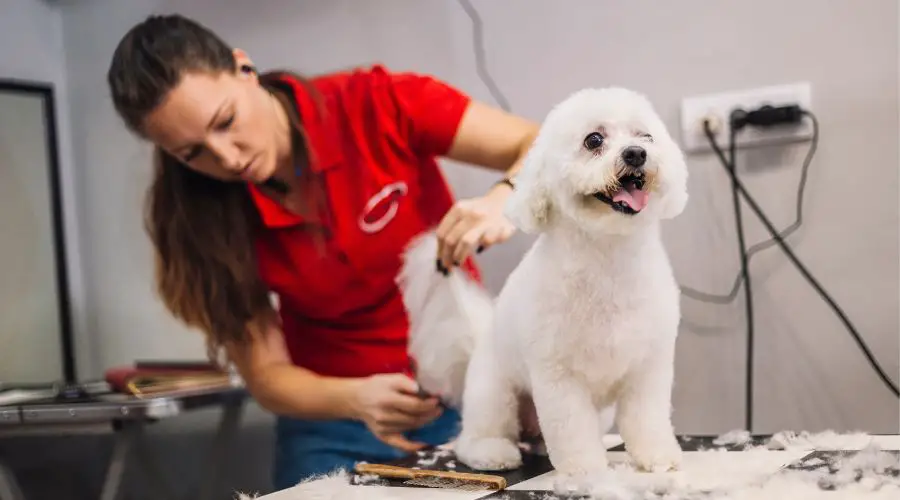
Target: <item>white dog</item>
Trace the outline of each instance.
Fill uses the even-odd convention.
[[[660,221],[680,215],[687,202],[687,169],[683,155],[646,97],[623,88],[579,90],[548,113],[507,205],[507,215],[522,230],[539,237],[509,277],[495,304],[457,271],[447,279],[434,271],[435,243],[431,235],[414,243],[409,251],[402,285],[412,325],[410,351],[419,361],[421,385],[457,400],[462,389],[462,431],[455,445],[457,457],[468,466],[482,470],[503,470],[520,466],[518,395],[532,396],[550,460],[560,475],[579,477],[604,470],[608,464],[601,438],[615,421],[633,461],[643,470],[671,470],[679,466],[682,454],[673,432],[670,415],[675,343],[680,317],[679,290],[660,237]]]

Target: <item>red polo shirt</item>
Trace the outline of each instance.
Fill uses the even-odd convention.
[[[437,225],[454,200],[435,159],[448,151],[470,98],[432,77],[406,73],[391,73],[381,65],[368,69],[323,76],[311,81],[318,94],[319,103],[300,82],[284,77],[293,92],[312,158],[311,172],[322,181],[327,209],[323,216],[306,219],[281,207],[251,185],[250,192],[265,226],[255,242],[261,275],[272,291],[278,294],[286,344],[294,363],[324,375],[354,377],[391,372],[409,372],[410,360],[407,354],[408,321],[395,278],[400,269],[402,253],[411,238]],[[314,229],[325,235],[325,247],[317,245],[311,234]],[[465,267],[476,280],[481,280],[471,259]]]

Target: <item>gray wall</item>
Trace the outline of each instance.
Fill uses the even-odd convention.
[[[803,228],[790,239],[794,249],[847,313],[883,366],[897,380],[900,369],[898,263],[898,8],[896,0],[813,0],[629,1],[475,1],[485,26],[489,69],[517,112],[538,121],[555,102],[579,87],[616,84],[647,92],[676,134],[680,99],[689,95],[800,81],[812,82],[813,108],[822,124],[822,138],[808,183]],[[308,74],[381,60],[394,68],[431,72],[489,102],[492,97],[475,72],[470,21],[456,2],[315,0],[262,2],[97,0],[65,2],[55,11],[34,0],[3,0],[0,33],[4,45],[22,48],[20,55],[0,52],[0,76],[24,73],[59,83],[66,97],[72,160],[66,163],[71,192],[76,194],[84,290],[77,307],[84,320],[78,341],[85,374],[140,356],[197,357],[203,354],[200,338],[169,319],[152,293],[150,250],[140,225],[140,201],[149,176],[148,149],[121,129],[108,103],[103,77],[115,42],[130,25],[150,13],[176,10],[198,17],[251,54],[261,68],[287,66]],[[757,314],[756,427],[758,433],[782,429],[896,431],[900,428],[899,404],[879,381],[839,321],[775,247],[755,257],[752,266]],[[743,301],[727,306],[704,305],[686,298],[677,365],[674,420],[680,432],[716,433],[743,426],[744,348]],[[664,233],[681,283],[710,292],[726,292],[739,268],[727,178],[712,156],[690,156],[692,198],[686,211]],[[791,223],[799,168],[807,143],[782,149],[740,155],[742,177],[776,225]],[[496,290],[527,246],[529,239],[522,236],[480,257],[490,286]],[[497,175],[447,163],[447,171],[459,196],[479,195]],[[763,227],[745,210],[749,243],[767,238]],[[50,39],[31,34],[37,22]],[[25,49],[40,55],[24,57]]]

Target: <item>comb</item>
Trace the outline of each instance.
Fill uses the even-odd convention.
[[[364,475],[372,475],[386,479],[397,479],[404,480],[403,485],[437,488],[457,489],[465,491],[500,490],[506,488],[507,484],[505,477],[493,475],[445,471],[426,470],[379,464],[357,464],[355,468],[356,473]]]

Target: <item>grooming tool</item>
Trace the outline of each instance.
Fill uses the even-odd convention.
[[[495,490],[505,489],[507,485],[506,479],[501,476],[483,474],[415,469],[381,464],[356,464],[355,473],[363,475],[372,475],[385,479],[397,479],[404,480],[403,485],[437,488],[454,489],[466,491]]]

